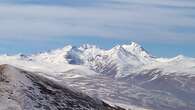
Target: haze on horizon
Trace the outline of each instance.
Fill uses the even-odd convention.
[[[132,41],[138,42],[140,44],[154,56],[171,57],[181,54],[188,56],[195,57],[195,51],[193,51],[195,46],[195,1],[191,0],[148,0],[146,1],[140,0],[73,0],[69,1],[65,0],[57,0],[53,1],[49,0],[0,0],[0,53],[2,54],[6,53],[10,54],[23,53],[34,53],[62,47],[65,45],[70,44],[78,46],[85,43],[94,44],[102,48],[110,48],[118,44],[126,44]]]

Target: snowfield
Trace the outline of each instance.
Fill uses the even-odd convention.
[[[158,58],[153,56],[146,51],[143,47],[133,41],[131,44],[119,45],[116,46],[111,49],[102,49],[95,46],[87,44],[80,47],[76,47],[69,45],[61,49],[51,50],[53,51],[27,56],[22,54],[14,55],[15,56],[1,55],[0,58],[0,64],[7,64],[12,65],[50,79],[54,80],[59,83],[70,88],[78,90],[83,92],[92,97],[96,97],[103,100],[109,104],[120,105],[125,108],[129,108],[137,110],[141,109],[156,110],[195,110],[195,59],[187,57],[180,55],[176,57],[172,58]],[[1,102],[0,104],[9,103],[7,102]]]

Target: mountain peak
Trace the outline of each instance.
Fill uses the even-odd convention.
[[[139,47],[143,47],[137,43],[133,41],[132,41],[130,45],[132,47],[136,47],[134,48],[138,47],[141,48]]]
[[[183,55],[178,55],[175,57],[171,59],[176,61],[185,59],[188,58]]]
[[[64,46],[61,50],[66,51],[71,49],[74,48],[72,45],[68,45]]]
[[[151,56],[142,46],[135,42],[131,42],[130,44],[122,45],[123,48],[127,51],[133,54],[134,55],[138,55],[146,58],[150,58]]]
[[[136,50],[145,51],[145,49],[139,44],[135,42],[132,42],[128,44],[121,45],[122,47],[128,50]]]
[[[83,44],[81,47],[85,49],[94,48],[96,48],[96,45],[87,44]]]
[[[81,45],[78,49],[82,51],[83,51],[90,49],[94,49],[92,50],[96,49],[100,49],[95,45],[88,44],[85,44]]]

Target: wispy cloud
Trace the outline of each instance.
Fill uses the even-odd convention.
[[[72,2],[63,0],[59,0],[51,2],[50,0],[44,0],[41,2],[37,0],[30,1],[22,0],[0,0],[0,38],[15,38],[36,39],[51,38],[69,36],[73,36],[77,37],[82,36],[93,36],[97,37],[110,38],[131,39],[139,41],[158,41],[181,42],[195,42],[195,12],[195,1],[191,0],[187,0],[183,1],[179,0],[149,0],[145,1],[141,0],[94,0],[93,2],[90,0],[73,0]],[[184,30],[188,29],[188,31]]]

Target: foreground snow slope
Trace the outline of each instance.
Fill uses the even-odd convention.
[[[124,110],[122,109],[112,107],[105,103],[97,99],[93,99],[88,96],[78,92],[76,92],[67,88],[66,87],[46,78],[33,73],[28,72],[8,65],[0,65],[0,110]]]

